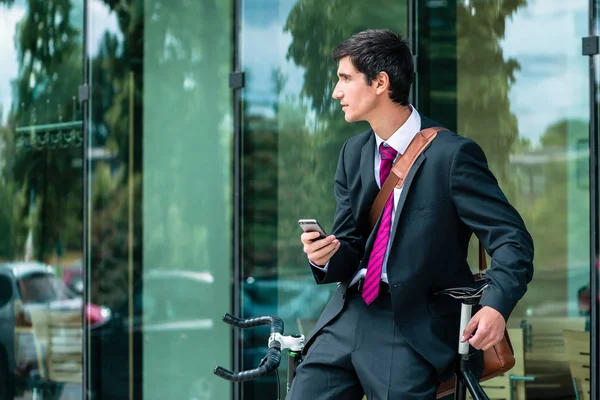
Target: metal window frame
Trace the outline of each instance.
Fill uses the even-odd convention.
[[[233,0],[233,18],[232,41],[233,45],[232,58],[232,73],[230,77],[230,86],[233,91],[232,107],[233,119],[233,215],[232,226],[233,230],[232,257],[232,267],[231,302],[233,315],[241,316],[241,301],[243,257],[242,236],[243,199],[242,194],[243,187],[242,140],[242,95],[244,75],[241,71],[241,53],[242,49],[241,42],[242,5],[242,0]],[[241,329],[234,329],[232,335],[232,363],[234,371],[241,371],[243,349]],[[241,400],[243,395],[241,383],[236,382],[232,384],[232,399]]]
[[[83,0],[82,55],[82,63],[83,67],[82,76],[82,85],[79,90],[82,113],[82,145],[81,149],[82,153],[82,228],[82,261],[83,299],[84,303],[88,301],[89,297],[88,272],[89,246],[89,219],[90,215],[88,210],[90,181],[88,181],[89,171],[89,159],[88,155],[89,139],[89,112],[90,88],[89,83],[88,46],[89,26],[88,19],[89,15],[88,10],[89,5],[87,0]],[[89,331],[85,316],[86,307],[82,307],[83,336],[82,339],[82,361],[83,365],[82,384],[82,399],[87,399],[86,393],[89,393],[90,374],[88,351],[88,339]]]
[[[590,334],[590,378],[591,382],[590,393],[592,399],[600,399],[600,372],[598,368],[600,364],[599,346],[600,342],[599,321],[599,267],[598,260],[600,248],[598,233],[599,229],[599,215],[600,209],[598,193],[599,184],[598,175],[598,154],[599,150],[598,131],[598,78],[600,71],[598,67],[598,34],[597,30],[598,20],[598,0],[589,0],[589,38],[583,38],[582,54],[589,56],[589,95],[590,105],[589,140],[589,161],[590,231]]]

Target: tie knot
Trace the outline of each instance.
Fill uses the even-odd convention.
[[[381,158],[384,160],[393,161],[397,155],[397,151],[395,150],[390,146],[385,146],[383,141],[380,146],[380,150]]]

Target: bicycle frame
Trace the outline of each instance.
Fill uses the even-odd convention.
[[[288,361],[287,379],[286,386],[286,394],[290,391],[293,380],[296,374],[296,370],[298,366],[302,360],[302,352],[290,351],[289,350]]]

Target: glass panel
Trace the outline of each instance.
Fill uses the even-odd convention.
[[[90,381],[96,399],[190,399],[217,400],[230,398],[230,384],[214,376],[212,370],[218,364],[228,365],[231,359],[230,328],[221,322],[222,315],[231,309],[231,164],[232,142],[231,92],[227,85],[232,57],[232,1],[201,0],[183,3],[157,0],[137,1],[115,1],[88,0],[90,27],[88,33],[91,86],[89,167],[90,198],[89,267],[91,300],[111,309],[111,318],[104,323],[90,326]]]
[[[534,0],[505,2],[477,0],[449,1],[419,0],[418,5],[418,83],[418,110],[461,134],[477,141],[484,148],[490,166],[511,203],[519,210],[535,241],[535,275],[526,295],[517,306],[508,322],[508,328],[522,328],[516,335],[524,334],[524,345],[516,349],[517,361],[525,368],[513,373],[535,376],[535,382],[515,384],[520,396],[526,387],[527,398],[549,399],[574,398],[570,366],[572,355],[563,338],[563,329],[584,332],[589,329],[589,212],[588,126],[589,120],[587,57],[581,57],[581,37],[587,36],[588,0],[576,0],[567,2]],[[477,251],[472,251],[471,261],[475,263]]]
[[[82,131],[81,110],[76,96],[82,80],[83,0],[42,1],[0,0],[0,159],[0,316],[0,400],[37,398],[82,399],[82,286],[75,284],[74,277],[81,275],[82,241],[81,217],[82,213]],[[94,305],[87,307],[98,311],[95,321],[101,319],[101,309]]]
[[[365,124],[347,124],[340,109],[330,96],[336,79],[337,64],[331,59],[331,52],[336,45],[354,33],[369,28],[387,28],[406,34],[407,2],[392,0],[353,1],[351,6],[343,2],[292,0],[243,0],[241,20],[241,59],[247,82],[243,92],[243,274],[242,305],[244,317],[274,314],[283,318],[288,333],[309,333],[336,285],[317,287],[311,273],[299,239],[301,231],[297,223],[299,218],[317,218],[326,230],[330,231],[334,216],[333,181],[339,152],[343,143],[349,137],[368,128]],[[243,365],[245,369],[256,367],[265,353],[268,336],[268,329],[255,328],[244,332]],[[243,385],[244,399],[262,399],[276,396],[276,377],[272,375]],[[284,358],[280,372],[282,398],[285,394],[286,362]]]

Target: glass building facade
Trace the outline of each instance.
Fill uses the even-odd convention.
[[[484,148],[491,168],[511,203],[519,210],[535,240],[535,277],[508,322],[518,364],[511,373],[530,380],[509,380],[514,399],[598,399],[598,111],[598,0],[195,0],[0,0],[0,400],[43,399],[86,399],[269,400],[285,394],[285,357],[278,378],[274,375],[243,384],[231,384],[212,375],[216,364],[237,370],[256,367],[266,352],[268,329],[233,330],[220,320],[227,311],[243,317],[278,315],[285,321],[286,333],[308,334],[335,287],[315,285],[299,241],[298,218],[317,218],[329,231],[334,213],[333,178],[340,147],[347,138],[366,129],[364,124],[347,124],[331,95],[337,68],[330,55],[334,46],[354,33],[368,28],[388,28],[407,36],[413,49],[417,75],[410,102],[422,113],[477,141]],[[477,251],[474,241],[470,260],[475,267]],[[574,347],[583,366],[575,367]]]

